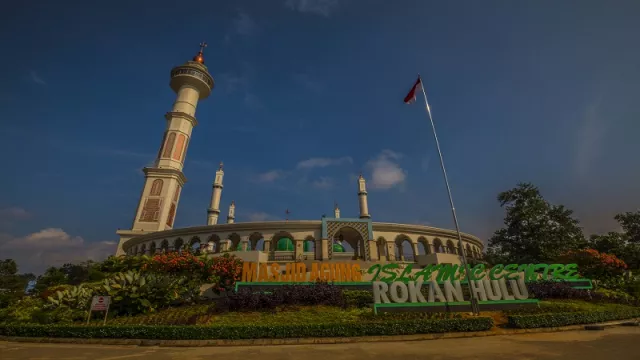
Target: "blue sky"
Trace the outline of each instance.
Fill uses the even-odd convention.
[[[1,72],[0,97],[5,175],[0,178],[0,253],[17,258],[26,270],[40,271],[45,265],[102,256],[115,250],[116,228],[129,228],[144,179],[140,169],[154,160],[165,127],[164,114],[171,108],[175,95],[168,86],[170,69],[194,56],[202,40],[209,42],[204,57],[217,85],[209,99],[201,101],[184,171],[189,181],[183,190],[175,226],[205,225],[213,177],[219,161],[225,162],[224,215],[231,200],[237,201],[237,221],[283,218],[287,207],[293,219],[317,219],[331,213],[334,200],[339,203],[344,217],[358,215],[356,177],[361,171],[368,180],[370,211],[374,220],[453,227],[433,138],[421,103],[405,105],[402,100],[420,72],[425,80],[463,231],[486,238],[501,225],[503,215],[495,195],[525,180],[536,184],[549,201],[573,208],[588,233],[616,230],[613,214],[637,209],[640,202],[639,131],[640,25],[637,21],[640,4],[635,1],[545,1],[527,2],[487,1],[277,0],[269,1],[192,1],[188,5],[162,1],[110,1],[98,5],[72,0],[61,5],[39,0],[4,10],[0,24]]]

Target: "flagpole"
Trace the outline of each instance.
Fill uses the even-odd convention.
[[[452,197],[452,195],[441,151],[434,123],[427,98],[425,87],[419,75],[420,85],[424,98],[427,112],[431,125],[440,161],[442,171],[447,190],[452,213],[458,239],[459,251],[462,257],[462,262],[465,269],[465,273],[467,281],[470,287],[471,283],[470,269],[469,269],[465,253],[458,221]],[[471,302],[472,312],[475,314],[479,314],[478,304],[473,292],[470,288]]]

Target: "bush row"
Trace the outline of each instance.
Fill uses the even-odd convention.
[[[640,317],[640,309],[635,310],[626,310],[599,312],[575,312],[529,315],[514,315],[508,316],[508,327],[524,329],[534,328],[555,327],[583,324],[590,324],[608,321],[628,319]]]
[[[353,307],[365,307],[373,302],[373,296],[370,291],[354,290],[344,290],[340,287],[335,285],[324,283],[319,283],[312,285],[286,285],[276,288],[269,292],[255,292],[249,288],[243,288],[229,296],[228,303],[229,310],[234,311],[244,311],[271,310],[281,306],[294,305],[322,305],[342,307],[352,306]]]
[[[493,327],[493,319],[486,317],[419,321],[399,321],[329,324],[281,325],[201,326],[149,326],[139,325],[117,326],[83,326],[61,325],[10,325],[0,326],[0,335],[26,337],[88,338],[166,339],[177,340],[236,339],[324,337],[380,336],[385,335],[403,335],[452,332],[486,331]]]
[[[634,298],[629,296],[621,296],[613,292],[599,292],[582,289],[578,289],[572,288],[567,282],[545,281],[537,281],[526,284],[532,297],[540,300],[553,299],[564,299],[609,302],[640,306],[640,300]]]

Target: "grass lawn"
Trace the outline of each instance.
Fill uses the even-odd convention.
[[[310,306],[290,307],[270,312],[234,312],[214,314],[209,313],[210,305],[194,305],[190,306],[165,309],[156,313],[131,317],[120,317],[107,320],[109,324],[153,324],[180,325],[187,324],[210,325],[265,324],[269,325],[288,324],[373,322],[394,319],[411,319],[416,318],[433,319],[471,317],[470,313],[403,313],[374,315],[371,308],[356,308],[344,309],[326,306]],[[601,311],[611,311],[629,309],[634,307],[625,305],[605,303],[596,303],[574,300],[555,300],[551,301],[540,301],[539,306],[506,311],[484,312],[480,315],[492,317],[497,327],[505,325],[509,314],[536,314],[560,312]]]

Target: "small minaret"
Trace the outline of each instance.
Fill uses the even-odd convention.
[[[233,224],[235,221],[235,203],[236,202],[232,201],[230,206],[227,218],[227,223],[229,224]]]
[[[368,211],[368,203],[367,198],[366,183],[361,173],[358,180],[358,195],[359,199],[360,217],[362,219],[366,219],[371,217]]]
[[[207,225],[217,225],[220,212],[219,208],[223,186],[223,178],[224,174],[222,161],[219,166],[219,170],[216,172],[215,181],[214,179],[212,194],[210,206],[207,212]]]
[[[335,203],[334,208],[334,218],[339,219],[340,217],[340,210],[337,203]]]

